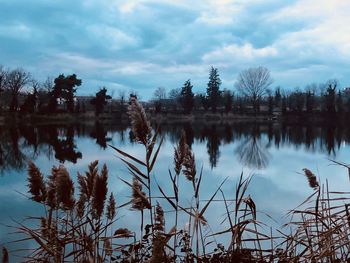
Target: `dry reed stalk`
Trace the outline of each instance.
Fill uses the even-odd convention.
[[[186,135],[184,131],[183,130],[181,137],[177,146],[174,150],[174,163],[175,167],[174,169],[177,175],[179,175],[181,171],[185,156],[186,156],[189,147],[186,142]]]
[[[116,214],[116,203],[113,193],[111,193],[108,201],[107,210],[106,215],[107,219],[112,221],[115,218]]]
[[[130,104],[128,108],[128,114],[131,121],[131,125],[133,134],[135,137],[136,141],[137,141],[145,146],[149,144],[151,131],[151,127],[146,115],[146,114],[141,104],[134,98],[132,98],[130,102]]]
[[[306,177],[307,177],[309,184],[309,186],[315,190],[319,187],[319,182],[318,184],[317,178],[309,169],[305,168],[303,170]]]
[[[60,165],[59,169],[58,167],[56,182],[55,180],[56,186],[57,200],[58,204],[62,204],[61,205],[64,210],[69,210],[73,209],[75,203],[74,194],[74,187],[73,182],[67,170],[64,166]]]
[[[92,205],[94,218],[97,219],[101,217],[103,213],[104,208],[108,190],[107,184],[108,176],[108,170],[105,164],[104,163],[102,170],[101,169],[100,175],[95,176],[95,177],[92,195]]]
[[[5,248],[7,247],[3,247],[2,250],[2,263],[9,263],[9,254],[7,249]]]
[[[48,178],[47,187],[47,204],[51,209],[52,210],[57,208],[58,207],[57,196],[57,185],[56,180],[58,173],[58,168],[54,167],[51,170],[51,174]]]
[[[28,165],[28,179],[29,183],[28,186],[29,190],[28,192],[32,195],[31,199],[35,201],[40,203],[45,202],[47,195],[45,183],[42,175],[40,171],[35,165],[34,163],[30,161]]]

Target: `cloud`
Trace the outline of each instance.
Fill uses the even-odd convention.
[[[251,43],[246,43],[240,46],[236,44],[230,44],[205,54],[204,54],[202,58],[205,63],[221,62],[236,63],[237,60],[247,60],[251,61],[257,59],[267,57],[272,57],[277,55],[279,51],[275,48],[269,46],[261,48],[254,48]]]
[[[114,0],[62,1],[54,2],[39,0],[23,7],[23,2],[18,0],[3,0],[0,12],[0,60],[4,66],[16,67],[21,66],[31,71],[39,79],[45,79],[46,75],[56,76],[61,73],[78,73],[83,78],[86,92],[95,92],[98,88],[98,79],[102,83],[125,89],[137,89],[144,99],[150,98],[153,89],[158,86],[173,87],[180,87],[186,79],[191,78],[196,91],[204,91],[207,81],[209,67],[213,65],[219,68],[219,72],[225,87],[231,87],[238,73],[247,67],[261,65],[270,68],[277,85],[287,86],[306,85],[308,81],[319,82],[328,77],[337,77],[343,85],[348,85],[350,78],[344,69],[349,68],[350,28],[346,26],[350,23],[350,3],[340,0],[329,1],[321,0],[316,4],[310,0],[195,0],[190,2],[185,0]]]

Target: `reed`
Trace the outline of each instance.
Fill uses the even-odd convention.
[[[169,181],[172,186],[172,194],[166,193],[162,186],[157,184],[153,173],[163,140],[157,131],[151,128],[141,104],[133,99],[129,107],[132,131],[136,139],[146,151],[141,159],[111,145],[129,172],[129,178],[120,180],[130,187],[131,197],[130,202],[118,206],[114,194],[108,192],[108,170],[105,164],[100,171],[98,161],[91,162],[85,173],[77,175],[77,186],[75,186],[67,169],[63,166],[53,167],[49,176],[45,178],[33,162],[28,163],[28,188],[29,198],[43,206],[45,213],[39,217],[28,217],[28,221],[36,221],[38,226],[29,228],[25,223],[18,223],[15,227],[16,231],[25,235],[24,240],[33,240],[37,246],[23,261],[28,262],[175,262],[350,262],[350,192],[336,192],[329,189],[328,182],[321,184],[310,170],[303,169],[304,175],[314,192],[299,206],[288,213],[289,223],[276,230],[262,221],[258,216],[258,209],[248,190],[252,177],[245,177],[241,174],[234,190],[230,193],[223,192],[224,179],[206,201],[201,198],[201,184],[203,179],[203,168],[197,170],[195,155],[186,142],[186,135],[182,135],[174,150],[173,169],[169,169]],[[122,210],[129,206],[136,213],[140,213],[140,228],[138,233],[119,225],[116,215]],[[213,205],[214,200],[221,203],[225,209],[224,219],[215,223],[220,230],[213,232],[206,218],[209,205]],[[190,184],[192,189],[192,197],[186,204],[181,198],[181,183]],[[3,247],[2,262],[9,262],[9,252]],[[228,244],[217,244],[217,237],[227,236]],[[166,222],[165,212],[174,214],[174,221]],[[152,189],[156,184],[161,195],[156,197],[152,194],[158,189]],[[185,223],[178,221],[180,216],[188,218]],[[164,211],[164,205],[170,207],[170,211]],[[348,169],[349,165],[341,164]]]

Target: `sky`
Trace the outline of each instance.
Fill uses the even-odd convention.
[[[163,87],[168,91],[174,88],[180,88],[187,79],[191,79],[195,92],[205,92],[211,66],[218,68],[222,83],[222,88],[233,89],[239,72],[250,67],[264,66],[270,70],[274,81],[272,88],[278,86],[287,89],[302,87],[312,82],[321,83],[337,77],[342,87],[350,86],[350,75],[348,71],[350,64],[350,1],[346,0],[181,0],[87,0],[83,1],[73,0],[0,0],[0,65],[11,68],[21,67],[31,72],[36,79],[43,81],[49,76],[54,78],[61,74],[70,74],[75,73],[84,81],[77,94],[84,95],[94,94],[101,86],[105,86],[116,98],[120,91],[135,91],[144,99],[152,98],[154,90],[158,87]]]

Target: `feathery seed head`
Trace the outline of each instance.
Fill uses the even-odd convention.
[[[315,190],[319,187],[319,184],[316,177],[309,169],[305,168],[303,170],[306,177],[307,177],[309,184],[309,186]]]
[[[151,127],[146,115],[146,114],[141,104],[134,98],[132,98],[131,102],[128,108],[128,114],[131,121],[132,132],[138,142],[146,146],[148,145],[150,140],[151,134]]]
[[[68,210],[74,209],[73,208],[75,203],[74,196],[74,187],[73,182],[66,168],[62,165],[60,165],[58,169],[56,181],[57,185],[57,200],[59,204],[61,204],[63,209]]]
[[[29,190],[29,194],[30,192],[32,196],[31,199],[37,202],[43,202],[46,200],[47,194],[44,179],[40,171],[33,162],[29,161],[28,174],[28,178],[29,184],[28,183]]]

